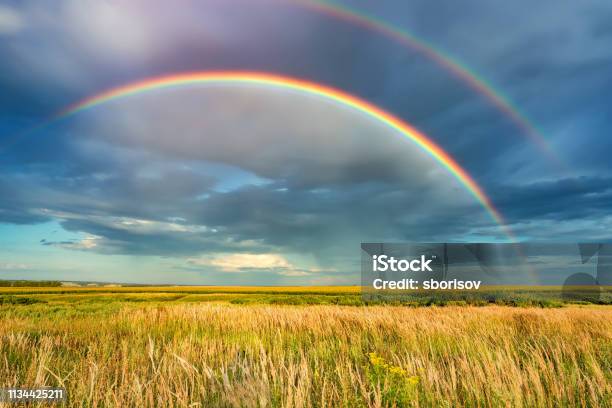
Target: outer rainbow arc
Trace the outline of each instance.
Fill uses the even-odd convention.
[[[481,78],[470,69],[450,56],[405,30],[398,28],[378,19],[363,14],[357,11],[329,0],[292,0],[293,4],[312,10],[316,12],[334,17],[379,33],[396,41],[422,54],[439,65],[445,68],[489,101],[501,111],[538,146],[540,150],[548,156],[562,168],[566,167],[554,149],[529,120],[505,97],[491,85]]]
[[[164,76],[147,79],[111,89],[80,101],[70,106],[56,115],[54,119],[60,119],[88,109],[109,101],[119,98],[159,89],[203,83],[237,83],[263,85],[299,91],[307,94],[319,96],[352,108],[364,114],[385,124],[411,140],[443,166],[482,204],[491,216],[501,227],[511,240],[515,239],[506,225],[503,218],[484,191],[466,171],[447,153],[440,147],[421,132],[395,116],[368,102],[342,91],[320,84],[294,78],[258,72],[210,71],[212,72],[195,72]]]

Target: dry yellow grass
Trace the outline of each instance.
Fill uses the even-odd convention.
[[[66,310],[44,313],[6,312],[0,323],[0,378],[2,385],[64,385],[68,390],[70,406],[113,407],[180,406],[280,406],[284,407],[327,406],[523,406],[527,407],[578,406],[603,407],[610,403],[612,356],[612,307],[570,307],[559,309],[523,309],[503,307],[460,307],[430,308],[375,307],[230,305],[210,304],[133,305],[110,313],[97,313],[65,317]]]

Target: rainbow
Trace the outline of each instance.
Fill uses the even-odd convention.
[[[384,21],[331,1],[313,0],[290,0],[289,4],[309,9],[317,13],[326,15],[383,35],[419,53],[445,69],[466,84],[477,93],[486,99],[509,118],[521,131],[526,136],[538,147],[540,151],[564,170],[566,166],[551,145],[541,133],[519,109],[505,96],[491,84],[464,64],[455,59],[447,53],[407,31],[396,27]]]
[[[446,152],[421,132],[393,115],[370,103],[342,91],[316,83],[289,77],[257,72],[212,71],[214,72],[197,72],[176,74],[142,80],[107,90],[82,100],[68,107],[56,115],[54,119],[60,119],[86,110],[116,99],[139,94],[150,91],[200,84],[225,83],[234,84],[250,84],[291,90],[323,98],[351,108],[372,118],[384,124],[409,139],[449,171],[484,207],[495,221],[510,238],[512,235],[505,225],[503,218],[483,190],[465,170]]]

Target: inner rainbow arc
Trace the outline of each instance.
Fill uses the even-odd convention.
[[[297,91],[307,94],[318,96],[352,108],[386,125],[409,139],[449,171],[459,182],[487,211],[493,219],[510,239],[514,240],[513,234],[505,224],[503,217],[483,190],[476,182],[450,155],[423,133],[397,117],[370,103],[357,97],[329,86],[300,79],[260,72],[240,71],[206,71],[175,74],[141,80],[107,90],[82,100],[57,113],[53,119],[60,119],[94,107],[113,100],[154,90],[197,84],[216,83],[249,84],[261,85]]]

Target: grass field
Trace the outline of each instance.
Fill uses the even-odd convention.
[[[415,307],[388,305],[363,305],[355,288],[235,288],[144,287],[133,288],[0,288],[0,381],[2,386],[66,386],[69,398],[68,406],[128,407],[159,406],[281,406],[285,407],[316,406],[374,407],[385,406],[444,406],[607,407],[612,400],[612,305],[573,304],[542,302],[545,290],[530,294],[519,291],[518,298],[539,301],[518,303],[529,307],[506,307],[507,298],[499,304],[450,299],[443,306]]]

